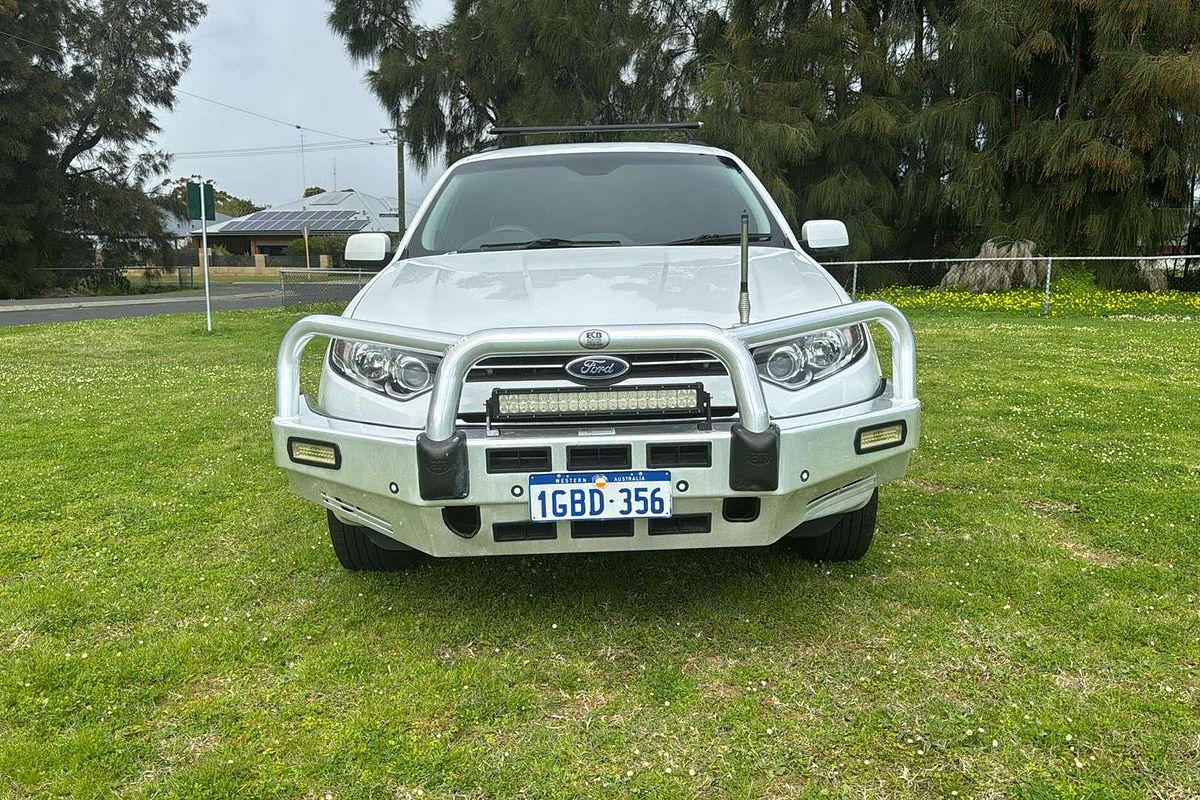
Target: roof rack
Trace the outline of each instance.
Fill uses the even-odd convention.
[[[614,133],[673,131],[682,132],[689,142],[695,141],[695,133],[703,127],[703,122],[676,122],[551,126],[494,126],[487,132],[496,139],[495,146],[502,146],[506,138],[523,136],[574,134],[599,135]]]

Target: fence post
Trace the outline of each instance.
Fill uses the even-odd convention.
[[[1047,266],[1045,282],[1044,297],[1041,316],[1045,317],[1049,317],[1049,311],[1051,284],[1051,279],[1053,264],[1053,256],[1047,256]]]
[[[279,287],[281,308],[286,308],[286,301],[284,285],[284,272],[283,268],[278,268],[277,272],[279,279]]]
[[[859,265],[856,261],[853,266],[852,278],[851,297],[852,301],[857,299],[857,291],[858,269]]]

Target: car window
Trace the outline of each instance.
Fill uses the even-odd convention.
[[[705,154],[605,152],[504,158],[464,164],[452,171],[409,242],[409,256],[523,246],[533,242],[540,246],[569,246],[570,242],[595,242],[623,246],[653,245],[738,232],[742,211],[748,212],[756,243],[789,247],[755,190],[731,159]]]

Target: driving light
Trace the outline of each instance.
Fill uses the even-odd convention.
[[[842,337],[838,331],[826,331],[810,337],[804,346],[810,364],[816,369],[824,369],[836,364],[842,356],[845,345]]]
[[[392,364],[391,371],[393,380],[409,391],[414,393],[423,390],[431,384],[431,374],[429,368],[424,362],[417,358],[409,356],[405,356]]]
[[[389,354],[385,348],[377,345],[366,343],[354,344],[352,355],[354,368],[363,377],[374,382],[381,381],[387,376],[389,367]]]
[[[768,358],[766,364],[766,369],[772,378],[781,382],[786,382],[794,379],[804,368],[804,356],[793,344],[776,349]]]
[[[315,466],[336,469],[340,468],[341,460],[340,451],[336,444],[292,437],[287,442],[289,457],[293,462]]]
[[[862,429],[857,432],[856,437],[855,450],[857,454],[861,454],[883,450],[898,446],[905,442],[907,430],[906,422],[902,420]]]
[[[430,389],[440,358],[424,354],[411,353],[400,349],[372,343],[334,339],[330,349],[330,361],[335,371],[357,384],[397,399],[407,400]]]
[[[697,385],[666,387],[618,387],[583,389],[541,390],[495,390],[489,404],[490,415],[495,421],[530,419],[556,419],[594,416],[632,418],[647,416],[693,416],[702,414],[708,398]]]
[[[826,330],[751,351],[761,378],[769,382],[791,390],[799,389],[841,371],[858,359],[867,349],[867,335],[862,325]]]

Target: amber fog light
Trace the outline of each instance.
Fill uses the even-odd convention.
[[[333,469],[340,469],[341,459],[340,451],[336,444],[297,438],[289,438],[287,444],[290,459],[294,462],[314,466]]]
[[[855,450],[858,455],[887,449],[902,445],[906,439],[907,429],[906,421],[893,422],[861,429],[856,433]]]

